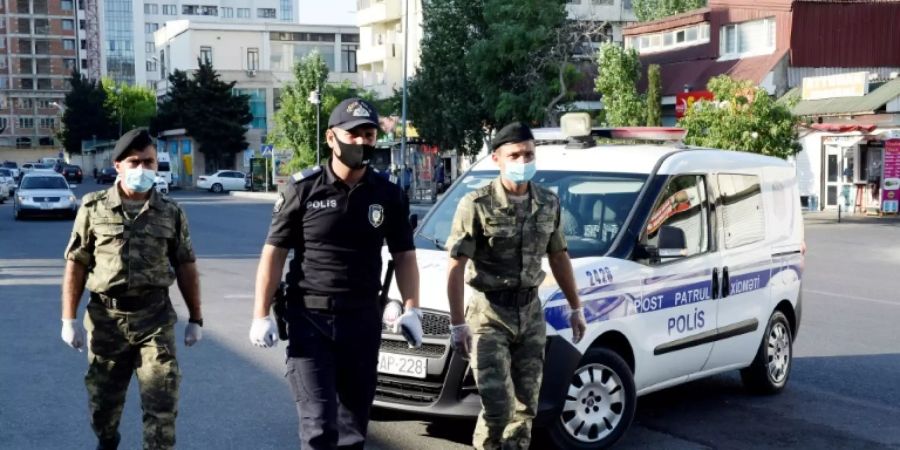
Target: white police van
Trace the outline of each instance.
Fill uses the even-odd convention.
[[[638,396],[724,371],[740,369],[744,383],[755,392],[774,393],[784,388],[791,372],[793,343],[801,317],[801,284],[805,250],[803,226],[795,170],[783,160],[749,153],[687,147],[677,142],[635,143],[639,140],[679,141],[683,130],[659,128],[591,130],[586,115],[565,115],[562,129],[535,129],[537,171],[534,181],[558,193],[564,229],[588,326],[584,340],[573,346],[565,299],[545,264],[547,278],[538,291],[544,308],[548,336],[537,426],[545,426],[556,445],[566,449],[607,447],[621,438],[632,421]],[[480,401],[470,368],[449,346],[449,312],[446,285],[448,255],[444,247],[458,202],[466,193],[490,182],[499,172],[489,157],[483,159],[456,181],[420,224],[415,236],[421,280],[424,344],[420,349],[408,349],[402,337],[384,330],[375,406],[439,416],[474,417],[480,409]],[[596,138],[629,139],[629,144],[600,143]],[[398,298],[395,286],[388,296]]]

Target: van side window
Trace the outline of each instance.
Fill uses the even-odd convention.
[[[765,222],[760,181],[758,176],[748,175],[720,174],[718,180],[723,223],[725,234],[724,244],[726,248],[733,248],[761,241],[765,239]]]
[[[660,228],[665,225],[679,228],[684,231],[687,248],[686,257],[697,255],[709,251],[710,244],[709,231],[709,214],[704,176],[695,175],[685,175],[672,178],[667,185],[653,209],[645,231],[647,245],[658,246],[658,233]]]

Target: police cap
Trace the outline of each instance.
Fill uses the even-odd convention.
[[[493,152],[501,146],[510,143],[516,143],[528,141],[534,139],[531,129],[523,122],[514,122],[505,126],[498,132],[491,142],[491,148]]]
[[[114,147],[113,156],[115,154],[114,161],[119,162],[125,158],[131,150],[141,151],[148,146],[153,144],[153,140],[146,128],[137,128],[129,131],[121,136]]]
[[[353,97],[342,101],[331,113],[328,124],[329,128],[336,127],[345,130],[349,130],[361,125],[369,125],[378,128],[378,115],[375,107],[368,102],[359,98]]]

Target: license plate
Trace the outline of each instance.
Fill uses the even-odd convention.
[[[44,210],[50,209],[52,208],[52,204],[48,203],[41,203],[40,207]]]
[[[380,352],[379,357],[378,372],[387,374],[419,378],[425,378],[427,374],[427,358],[421,357]]]

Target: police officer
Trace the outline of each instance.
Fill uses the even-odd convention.
[[[201,339],[202,320],[198,274],[186,217],[183,211],[174,201],[152,190],[157,166],[156,150],[147,131],[135,128],[119,138],[114,150],[118,181],[107,190],[87,194],[82,201],[65,254],[66,265],[62,289],[62,340],[80,352],[87,346],[89,365],[85,380],[89,397],[92,427],[99,441],[98,449],[116,449],[120,439],[118,428],[127,388],[133,373],[137,374],[143,411],[143,440],[145,449],[169,449],[174,447],[180,373],[176,358],[174,325],[178,319],[169,298],[168,289],[176,281],[190,313],[184,340],[189,347]],[[85,286],[91,291],[84,324],[87,331],[87,341],[75,320],[77,308]]]
[[[381,249],[385,239],[395,264],[397,285],[406,305],[406,311],[390,324],[396,329],[402,328],[412,347],[421,345],[422,331],[418,306],[419,280],[407,203],[400,188],[381,177],[368,165],[377,135],[378,117],[375,108],[363,99],[351,98],[340,103],[331,113],[325,138],[334,155],[326,164],[296,174],[276,201],[270,230],[262,252],[256,280],[254,316],[249,338],[256,346],[269,347],[275,345],[276,325],[269,317],[270,303],[280,279],[288,252],[295,251],[287,276],[288,327],[287,372],[299,417],[299,431],[302,447],[310,449],[363,448],[371,406],[374,399],[382,317],[378,296],[381,285]]]
[[[573,332],[573,342],[577,343],[583,335],[586,326],[579,299],[560,219],[560,202],[555,194],[530,181],[535,172],[535,152],[532,132],[524,123],[513,123],[500,130],[492,141],[492,158],[500,168],[500,176],[491,183],[466,195],[458,206],[447,245],[450,255],[448,278],[448,294],[451,317],[451,341],[455,350],[469,357],[484,408],[479,416],[473,438],[473,446],[478,449],[527,449],[530,442],[532,421],[536,413],[542,373],[545,338],[545,321],[536,290],[546,275],[541,269],[541,259],[547,255],[554,278],[570,304],[569,318]],[[464,314],[463,303],[464,279],[474,289]]]

